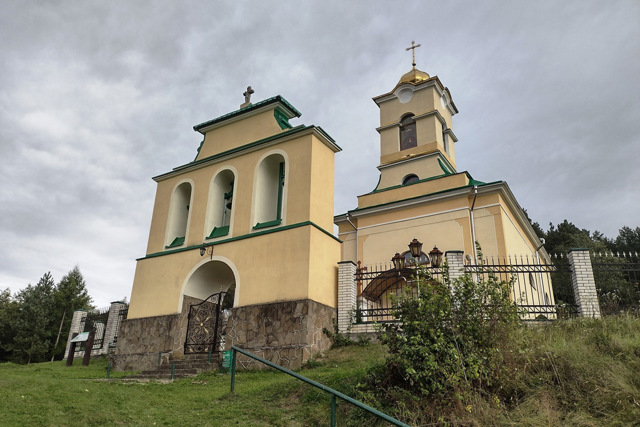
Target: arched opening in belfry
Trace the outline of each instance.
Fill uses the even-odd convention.
[[[183,299],[188,299],[190,303],[204,300],[214,294],[222,292],[228,293],[224,298],[223,305],[230,308],[233,304],[235,290],[236,278],[234,272],[228,264],[219,260],[212,260],[202,265],[195,270],[187,280],[183,293]]]

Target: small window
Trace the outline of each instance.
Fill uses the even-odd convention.
[[[403,179],[402,184],[403,185],[407,185],[415,183],[419,181],[419,177],[418,176],[414,174],[410,174]]]
[[[401,119],[400,124],[400,150],[405,150],[417,146],[416,131],[416,125],[415,121],[411,115],[407,115]]]

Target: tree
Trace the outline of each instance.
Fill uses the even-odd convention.
[[[53,320],[56,320],[58,327],[55,331],[57,335],[55,339],[54,347],[52,350],[52,358],[63,358],[64,352],[74,310],[83,309],[88,310],[92,308],[92,300],[87,291],[85,281],[77,264],[73,269],[66,274],[60,281],[57,286],[54,293],[54,300],[55,306],[53,312]]]
[[[55,323],[53,319],[55,282],[48,271],[35,286],[29,285],[18,293],[15,299],[18,305],[14,324],[15,328],[15,335],[11,348],[14,361],[26,363],[44,361],[51,348],[52,341],[55,337]]]
[[[0,292],[0,362],[8,361],[10,359],[12,344],[14,340],[15,331],[14,328],[14,322],[17,312],[18,307],[16,302],[12,298],[9,288],[7,288]]]
[[[633,229],[627,226],[623,226],[619,231],[619,233],[615,240],[609,244],[611,250],[615,252],[625,252],[640,253],[640,226]]]

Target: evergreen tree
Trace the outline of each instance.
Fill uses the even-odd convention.
[[[14,330],[14,321],[18,308],[17,304],[12,298],[9,288],[7,288],[0,292],[0,362],[4,362],[10,360],[12,344],[14,340],[15,331]]]
[[[15,335],[11,348],[14,361],[25,363],[38,362],[46,360],[46,355],[50,352],[52,343],[55,338],[55,323],[53,319],[55,282],[48,271],[35,286],[30,285],[18,292],[15,298],[18,308],[14,321]]]
[[[88,310],[92,308],[92,300],[87,291],[85,280],[77,265],[63,277],[58,284],[54,292],[54,299],[55,307],[53,311],[53,315],[57,325],[55,331],[56,337],[54,338],[56,342],[53,351],[52,358],[59,359],[63,358],[73,313],[76,309],[84,309]]]

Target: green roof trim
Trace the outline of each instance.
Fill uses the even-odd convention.
[[[376,205],[368,206],[364,208],[356,208],[352,210],[347,211],[347,213],[356,212],[370,209],[393,204],[417,199],[427,196],[442,194],[458,190],[465,188],[471,188],[475,185],[482,186],[490,185],[499,183],[504,181],[497,181],[486,183],[476,184],[472,184],[470,180],[470,183],[466,185],[449,189],[444,190],[432,193],[425,194],[404,199],[397,200]],[[389,189],[397,188],[403,186],[396,186],[394,187],[390,187]],[[388,189],[386,189],[379,191],[384,191]],[[466,173],[468,176],[468,172],[463,172]]]
[[[455,174],[442,174],[444,175],[439,175],[419,180],[415,182],[409,184],[403,185],[401,184],[381,189],[377,189],[369,193],[364,194],[364,195],[377,193],[398,188],[405,187],[412,185],[416,185],[416,184],[433,180],[440,179],[444,177],[453,175]],[[473,179],[469,173],[466,171],[464,172],[459,172],[465,174],[469,178],[469,182],[468,186],[479,185],[483,185],[487,183]],[[461,186],[457,188],[462,188]]]
[[[292,126],[289,122],[289,118],[278,109],[276,108],[274,111],[274,116],[276,121],[282,130],[288,129],[292,128]]]
[[[311,221],[306,221],[304,222],[298,223],[252,233],[226,239],[215,242],[215,245],[218,245],[227,243],[237,241],[269,234],[288,230],[306,226],[311,226],[315,228],[340,243],[342,243],[342,241],[331,233]],[[141,258],[136,259],[136,261],[168,255],[176,253],[199,249],[203,246],[201,245],[195,245],[177,249],[158,252],[147,255]]]
[[[281,224],[282,220],[281,219],[278,219],[274,220],[261,223],[259,222],[252,228],[254,229],[259,229],[271,227],[276,226]]]
[[[329,140],[338,150],[343,150],[335,142],[321,127],[312,125],[308,126],[303,125],[299,125],[287,131],[274,135],[222,152],[199,160],[195,160],[189,163],[173,168],[172,172],[170,172],[156,176],[153,179],[159,178],[170,173],[196,165],[237,153],[264,144],[271,142],[280,138],[304,131],[310,129],[315,129]]]
[[[294,117],[300,117],[301,113],[287,101],[284,97],[278,95],[267,99],[234,111],[205,122],[198,124],[193,127],[194,131],[199,131],[204,128],[212,125],[246,113],[252,111],[270,104],[278,103]]]
[[[378,190],[379,192],[378,188],[380,184],[381,180],[381,174],[379,174],[379,178],[377,183],[376,186],[372,192],[373,193],[377,192]]]
[[[170,245],[164,247],[166,248],[170,248],[179,246],[183,245],[185,240],[185,236],[181,236],[183,237],[177,237],[172,241]]]
[[[196,157],[195,155],[194,161],[195,161],[200,153],[202,147],[204,143],[204,137],[200,144],[197,150]]]
[[[205,239],[210,239],[220,237],[227,235],[228,235],[229,231],[229,226],[224,226],[222,227],[214,227],[212,231],[208,237]]]
[[[440,158],[437,159],[440,167],[443,171],[445,175],[450,175],[454,173],[444,164]]]

